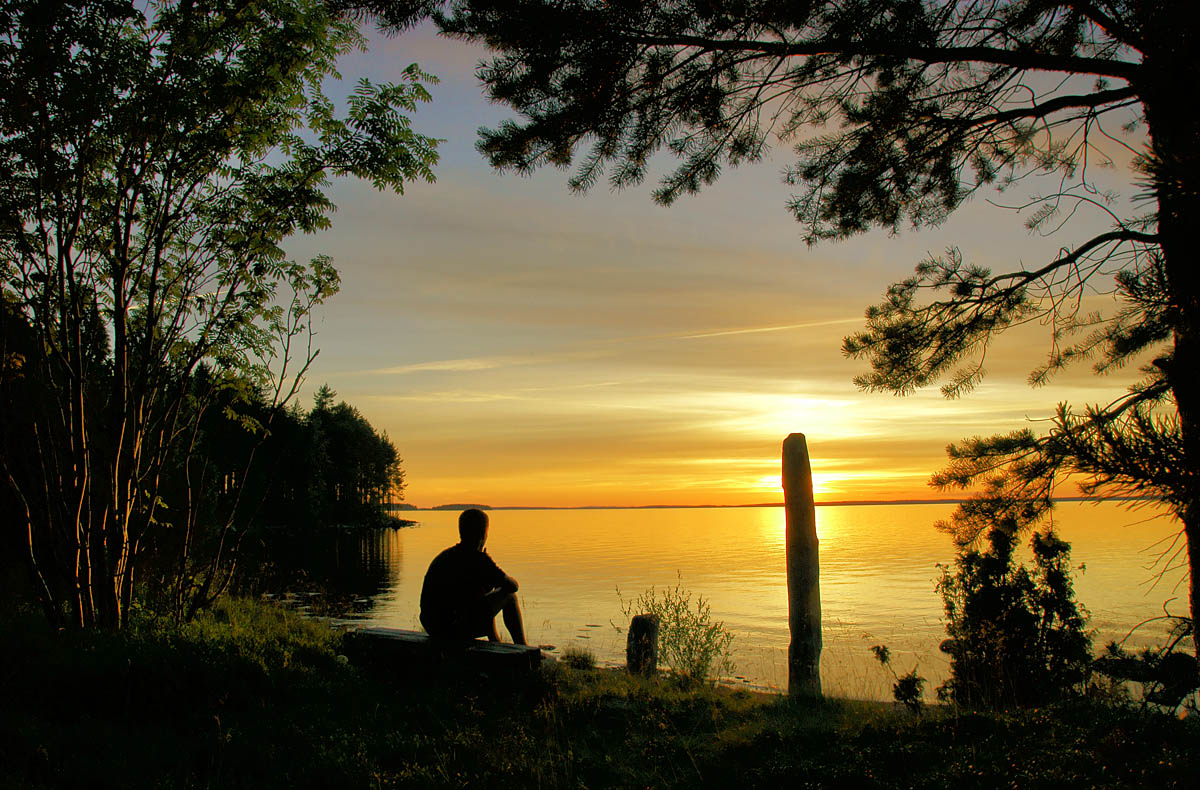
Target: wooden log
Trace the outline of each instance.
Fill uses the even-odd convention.
[[[639,614],[632,617],[627,636],[627,668],[630,673],[651,676],[657,674],[659,630],[659,617],[654,614]]]
[[[382,627],[360,628],[350,634],[350,649],[356,662],[381,670],[423,675],[431,671],[447,669],[486,674],[490,676],[516,678],[534,673],[540,666],[544,657],[539,647],[477,640],[451,640],[435,639],[422,632]]]
[[[821,697],[820,656],[822,648],[818,542],[810,461],[805,436],[794,432],[784,440],[782,451],[782,479],[785,496],[786,528],[785,538],[790,634],[788,665],[788,694],[794,697]]]

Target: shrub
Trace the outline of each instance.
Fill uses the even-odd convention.
[[[710,606],[702,596],[697,596],[693,607],[692,592],[682,589],[682,583],[678,582],[674,587],[658,591],[653,586],[634,599],[626,601],[617,589],[623,614],[628,618],[638,614],[655,614],[659,620],[659,654],[663,663],[677,675],[691,682],[705,682],[714,675],[730,675],[735,669],[730,653],[734,636],[722,621],[711,620]]]
[[[899,675],[891,663],[890,649],[883,645],[874,645],[871,649],[879,663],[891,673],[895,679],[893,686],[893,698],[914,714],[920,714],[924,703],[923,697],[926,678],[917,674],[917,666],[904,675]]]
[[[1033,534],[1034,571],[1013,563],[1013,538],[1008,531],[994,528],[988,536],[989,547],[986,551],[964,550],[959,553],[953,576],[945,567],[938,588],[945,606],[948,638],[940,647],[950,655],[951,678],[938,689],[939,698],[976,706],[1034,705],[1060,697],[1087,680],[1090,666],[1091,636],[1084,630],[1086,613],[1075,601],[1070,574],[1070,546],[1052,532]]]

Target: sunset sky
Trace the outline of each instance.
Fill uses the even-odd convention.
[[[418,132],[444,138],[435,184],[412,184],[403,196],[377,193],[368,184],[341,181],[332,190],[338,209],[331,231],[290,242],[292,256],[331,255],[342,275],[342,291],[321,312],[317,340],[321,349],[301,397],[306,408],[316,387],[325,382],[392,438],[404,460],[408,502],[424,507],[453,502],[553,506],[750,503],[779,501],[779,445],[790,431],[807,434],[818,501],[942,497],[925,482],[944,461],[944,445],[964,436],[1012,430],[1049,416],[1056,402],[1107,402],[1123,388],[1121,380],[1096,380],[1081,370],[1040,391],[1028,388],[1024,378],[1050,347],[1046,328],[1034,325],[1011,334],[989,352],[985,384],[965,400],[947,401],[934,389],[904,398],[858,392],[851,380],[866,365],[841,356],[841,337],[861,327],[863,310],[924,257],[956,243],[969,261],[1002,270],[1043,264],[1062,245],[1106,224],[1101,217],[1078,216],[1071,232],[1048,238],[1030,236],[1020,215],[986,202],[1021,203],[1027,192],[977,197],[941,227],[891,237],[883,233],[807,248],[786,204],[790,191],[780,176],[792,153],[784,146],[758,165],[731,171],[702,194],[662,209],[649,199],[653,184],[612,195],[603,186],[583,196],[568,193],[565,173],[547,169],[530,178],[495,173],[474,150],[475,132],[508,114],[483,98],[473,68],[484,52],[419,29],[394,40],[372,35],[372,50],[343,61],[345,79],[398,80],[402,68],[414,61],[441,79],[413,121]],[[1105,177],[1128,193],[1123,166]]]

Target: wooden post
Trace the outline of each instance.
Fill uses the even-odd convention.
[[[640,614],[632,618],[627,637],[627,668],[630,673],[652,676],[657,673],[659,622],[658,616],[653,614]]]
[[[800,433],[792,433],[784,440],[782,451],[782,480],[785,497],[786,529],[785,535],[790,635],[788,666],[788,694],[793,697],[821,697],[820,656],[822,646],[818,543],[811,469],[805,436]]]

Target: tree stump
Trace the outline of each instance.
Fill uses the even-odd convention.
[[[651,676],[657,673],[659,626],[659,617],[653,614],[640,614],[632,618],[627,636],[627,668],[630,673]]]

